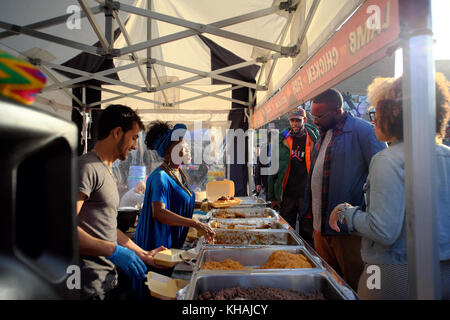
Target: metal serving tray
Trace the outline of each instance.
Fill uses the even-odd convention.
[[[271,218],[250,218],[248,219],[212,219],[208,222],[210,227],[216,229],[238,230],[269,229],[287,229],[290,227],[286,224],[282,224],[279,220]]]
[[[326,272],[316,272],[312,271],[308,272],[286,271],[284,272],[272,272],[245,274],[247,273],[233,274],[229,273],[219,274],[198,274],[192,279],[187,292],[184,298],[187,300],[196,300],[199,295],[207,291],[217,291],[233,287],[252,288],[267,287],[285,289],[290,289],[302,292],[306,294],[312,294],[316,292],[322,293],[326,299],[333,300],[356,299],[356,296],[352,292],[348,293],[340,290],[339,285],[332,281]]]
[[[205,244],[205,247],[221,245],[246,246],[277,245],[304,245],[303,241],[298,237],[291,230],[277,229],[242,230],[215,229],[214,244]]]
[[[279,214],[274,210],[270,208],[257,207],[255,208],[241,208],[234,206],[236,207],[232,207],[221,209],[214,209],[208,212],[208,217],[218,219],[224,219],[217,215],[219,212],[232,213],[236,212],[241,214],[245,216],[244,218],[239,218],[237,219],[254,218],[266,218],[279,219]],[[230,218],[225,218],[226,220]]]
[[[239,208],[258,207],[265,207],[269,204],[264,199],[256,197],[257,196],[252,196],[250,197],[239,197],[240,200],[241,198],[241,203],[235,207]]]
[[[197,263],[193,271],[200,274],[220,273],[227,272],[254,272],[272,270],[286,271],[287,270],[300,270],[323,269],[321,261],[309,254],[304,246],[267,246],[263,247],[239,247],[217,248],[203,248],[199,255]],[[312,268],[278,269],[257,269],[266,263],[271,255],[275,250],[283,250],[295,254],[303,254],[313,266]],[[240,263],[244,266],[253,269],[249,270],[206,270],[202,269],[205,262],[216,261],[222,261],[226,259],[231,259]]]

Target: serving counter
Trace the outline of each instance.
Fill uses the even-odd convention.
[[[291,292],[295,290],[305,294],[305,299],[355,300],[359,298],[350,287],[314,250],[290,225],[273,210],[262,206],[252,207],[245,206],[222,209],[222,214],[229,213],[229,218],[217,219],[217,210],[210,211],[203,218],[204,222],[218,221],[222,223],[213,225],[223,227],[215,229],[217,237],[215,244],[207,244],[202,237],[197,241],[187,240],[183,249],[187,250],[195,259],[175,265],[171,278],[187,280],[189,284],[177,293],[177,299],[184,300],[191,300],[202,299],[206,296],[210,298],[210,293],[225,290],[232,291],[237,288],[253,289],[270,291],[274,288],[281,289]],[[303,255],[308,263],[304,267],[272,268],[262,268],[272,254],[277,251]],[[283,228],[274,228],[248,229],[246,219],[254,220],[258,214],[265,212],[259,219],[275,219]],[[238,270],[211,270],[202,268],[206,263],[226,260],[243,266]],[[250,217],[237,218],[230,213],[246,214]],[[242,220],[231,228],[227,221]],[[234,293],[227,292],[227,298]]]

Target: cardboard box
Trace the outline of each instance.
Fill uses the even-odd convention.
[[[149,289],[152,296],[159,299],[166,300],[172,300],[176,299],[176,293],[187,285],[188,283],[187,281],[180,279],[173,279],[169,277],[153,272],[149,272],[147,275],[147,281],[146,283]]]
[[[156,254],[153,259],[154,260],[156,264],[167,267],[172,267],[176,265],[178,263],[183,262],[181,255],[184,251],[185,250],[175,249],[167,249],[162,251],[161,251]]]
[[[216,200],[222,196],[233,197],[235,192],[235,189],[234,182],[229,180],[224,180],[226,181],[216,181],[208,182],[206,186],[206,198],[207,196],[209,202],[212,202]]]

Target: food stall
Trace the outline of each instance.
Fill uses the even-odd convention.
[[[410,299],[431,299],[439,297],[439,264],[437,240],[437,220],[434,196],[436,187],[434,166],[435,160],[434,142],[435,130],[434,64],[432,48],[431,1],[410,2],[400,1],[365,1],[362,5],[320,50],[315,53],[286,83],[273,97],[255,109],[252,115],[252,127],[256,128],[285,113],[289,110],[307,101],[326,89],[335,86],[343,80],[386,56],[393,55],[396,49],[403,48],[403,72],[404,76],[403,89],[406,97],[404,122],[406,151],[405,163],[406,175],[406,224],[408,228],[408,256]]]
[[[405,60],[405,92],[411,92],[411,113],[405,116],[406,140],[408,154],[406,167],[410,174],[407,182],[409,242],[411,298],[436,298],[438,256],[434,244],[436,219],[427,219],[426,212],[435,217],[435,206],[432,202],[434,183],[433,152],[422,152],[431,149],[434,115],[431,106],[433,88],[431,52],[419,49],[431,46],[430,1],[415,1],[413,9],[411,2],[400,0],[335,1],[326,3],[322,1],[228,1],[225,9],[214,8],[219,4],[200,0],[186,4],[181,1],[104,1],[57,2],[55,8],[63,9],[64,14],[51,19],[47,14],[41,15],[42,21],[36,22],[34,16],[50,7],[29,11],[30,2],[10,1],[8,9],[21,5],[28,10],[2,10],[0,42],[4,50],[10,50],[39,67],[50,80],[42,95],[37,96],[36,107],[70,119],[78,112],[83,152],[95,141],[89,130],[97,113],[109,103],[138,104],[145,123],[158,119],[188,122],[190,131],[197,132],[195,122],[200,120],[209,130],[214,129],[223,139],[226,129],[257,129],[328,88],[402,47]],[[285,287],[303,277],[305,283],[319,283],[333,297],[356,298],[346,285],[290,227],[263,233],[284,233],[291,237],[281,246],[292,245],[294,252],[303,252],[314,266],[305,271],[287,271],[282,275]],[[207,179],[212,181],[215,175],[235,181],[241,197],[249,196],[247,163],[235,167],[213,164]],[[197,283],[210,283],[213,275],[204,273],[196,265],[187,298],[198,294]],[[238,283],[248,278],[271,278],[272,271],[252,271],[234,276]],[[139,166],[150,157],[143,152],[124,167]],[[221,249],[200,245],[201,260]],[[270,247],[261,248],[245,247],[234,251],[255,250],[265,257],[271,251]],[[69,61],[80,52],[90,55],[88,60]],[[147,167],[147,175],[159,160],[153,157]],[[222,284],[235,275],[219,274]],[[241,78],[232,73],[247,68]],[[423,105],[429,106],[427,112],[419,112]],[[226,57],[219,63],[213,58],[218,56]],[[29,36],[44,43],[29,42]],[[128,187],[128,172],[122,183]],[[255,64],[261,71],[256,80]],[[230,13],[238,9],[238,15],[231,17]],[[9,22],[7,15],[18,19]],[[195,61],[194,65],[187,66],[187,61]],[[201,136],[198,155],[202,152]],[[227,148],[220,144],[216,151]],[[100,60],[88,61],[93,56]],[[205,33],[211,38],[202,38]]]
[[[429,2],[416,3],[415,7],[405,1],[366,1],[358,10],[314,56],[308,61],[268,100],[254,109],[251,115],[251,126],[256,129],[310,99],[327,88],[332,87],[353,74],[388,55],[392,55],[397,48],[402,47],[404,51],[404,90],[411,97],[408,101],[409,107],[405,119],[405,141],[409,149],[405,164],[408,175],[406,179],[407,203],[408,246],[410,298],[438,298],[438,258],[436,242],[436,210],[433,202],[434,174],[433,161],[434,130],[433,118],[434,94],[432,89],[434,85],[433,63],[431,52],[431,6]],[[432,115],[425,125],[418,119],[420,105],[428,106],[428,112]],[[412,141],[418,141],[425,149],[430,151],[426,157],[423,153],[415,153]],[[426,129],[427,135],[419,137],[419,132],[416,128]],[[426,164],[426,170],[419,169],[420,160]],[[426,189],[413,181],[425,181]],[[192,287],[189,297],[198,294]],[[433,219],[427,219],[429,213]],[[401,29],[400,21],[404,22]],[[417,5],[422,9],[417,11]],[[425,88],[429,90],[419,90]]]
[[[201,235],[191,228],[182,250],[171,249],[158,253],[155,257],[155,263],[168,267],[173,267],[171,278],[164,278],[157,282],[160,275],[153,271],[147,275],[147,284],[153,297],[160,297],[164,293],[166,299],[195,300],[212,300],[225,298],[230,300],[241,299],[276,299],[282,296],[286,299],[355,300],[359,297],[331,267],[323,260],[275,210],[271,209],[265,201],[256,197],[244,197],[238,204],[218,205],[204,214],[196,214],[194,218],[209,225],[215,232],[214,243],[207,243]],[[182,286],[176,293],[173,289],[173,281],[184,281]],[[229,181],[224,181],[222,190],[225,195]],[[226,197],[233,197],[234,193],[229,193]],[[208,194],[208,198],[215,199]]]

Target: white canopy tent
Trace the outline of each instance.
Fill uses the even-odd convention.
[[[362,1],[327,1],[310,0],[304,1],[240,0],[220,1],[195,0],[189,1],[176,0],[96,1],[51,1],[6,0],[1,2],[0,27],[16,33],[1,33],[0,38],[1,48],[15,55],[20,53],[27,58],[32,58],[48,76],[48,84],[37,100],[37,105],[50,105],[51,110],[69,119],[73,96],[69,90],[88,78],[95,78],[107,82],[102,88],[101,108],[113,103],[122,103],[138,109],[145,122],[157,119],[188,122],[200,120],[226,127],[232,101],[247,106],[255,102],[262,102],[270,97],[275,89],[281,87],[291,74],[329,38]],[[197,34],[202,34],[224,48],[232,52],[243,60],[241,64],[228,67],[227,70],[255,64],[261,67],[256,79],[256,84],[225,77],[219,71],[211,69],[211,52]],[[93,74],[62,67],[62,63],[75,56],[83,51],[101,55],[108,54],[113,57],[116,69]],[[250,101],[236,101],[231,98],[231,85],[255,89],[256,93]],[[121,34],[111,46],[108,41],[108,33],[117,28],[121,28]],[[81,79],[69,79],[54,70],[77,72]],[[103,76],[114,72],[118,74],[120,81],[108,79]],[[112,18],[108,19],[104,5],[112,9]],[[220,80],[225,84],[211,84],[213,78]],[[92,46],[98,40],[102,44],[99,49]]]
[[[86,111],[93,107],[73,95],[71,89],[90,79],[99,80],[109,84],[102,87],[101,108],[113,103],[125,103],[138,110],[146,122],[157,119],[191,122],[198,119],[210,122],[208,126],[228,127],[228,112],[234,103],[246,107],[255,104],[262,105],[280,88],[313,56],[365,0],[290,0],[286,1],[256,0],[241,1],[173,0],[69,1],[44,0],[40,1],[4,0],[0,3],[0,27],[6,31],[0,34],[0,49],[31,59],[48,77],[48,84],[35,104],[70,119],[73,98]],[[435,186],[433,162],[434,126],[432,66],[431,54],[418,49],[431,47],[430,18],[424,25],[412,23],[411,32],[403,35],[402,44],[405,50],[405,92],[411,92],[411,110],[418,111],[405,114],[405,143],[408,154],[405,166],[408,174],[406,185],[409,235],[408,248],[411,259],[412,297],[435,298],[437,285],[435,228],[436,218],[430,219],[425,213],[428,209],[432,218],[436,211],[433,195]],[[113,58],[114,68],[93,73],[61,66],[65,62],[81,52]],[[241,63],[213,71],[209,47],[199,38],[200,34],[242,59]],[[260,67],[254,83],[225,77],[220,73],[253,65]],[[234,101],[231,94],[232,85],[256,90],[247,101]],[[79,79],[69,79],[54,70],[71,72],[78,75]],[[123,25],[121,36],[113,43],[113,30]],[[429,0],[417,1],[427,15]],[[422,106],[427,106],[426,122],[419,111]],[[406,1],[398,0],[407,9],[415,8]],[[104,77],[117,72],[119,80]],[[222,81],[221,85],[211,84],[212,78]],[[100,40],[100,47],[92,46]],[[77,20],[77,16],[88,16]],[[431,263],[433,270],[428,272]]]

